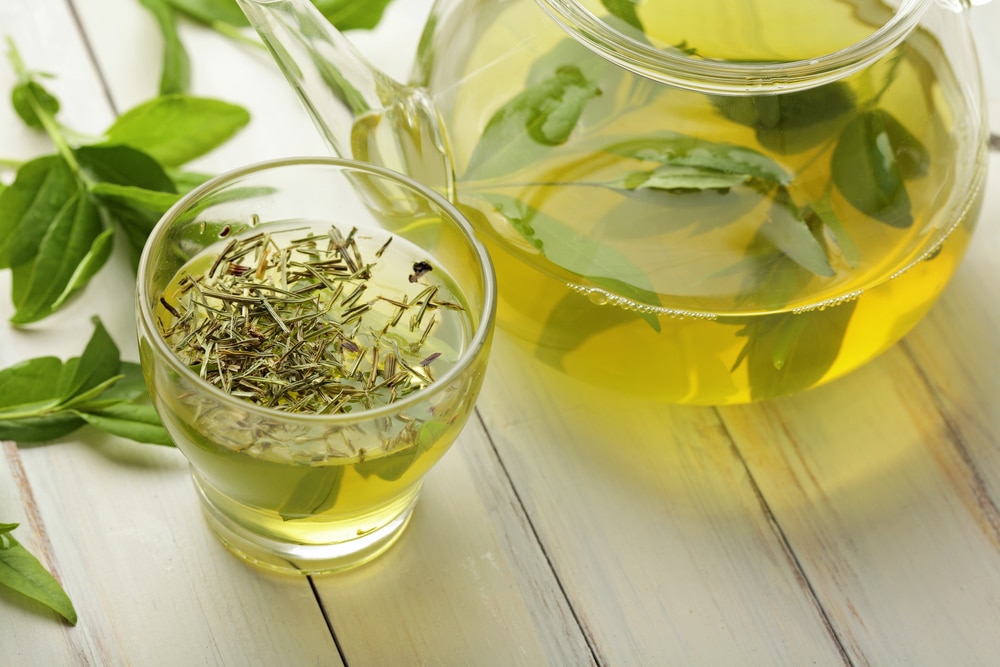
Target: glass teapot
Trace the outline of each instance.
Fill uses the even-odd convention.
[[[972,234],[985,182],[987,139],[984,99],[964,0],[437,0],[423,33],[411,85],[402,85],[376,70],[304,0],[238,0],[336,154],[379,163],[441,190],[465,211],[492,252],[500,291],[499,321],[554,367],[600,385],[679,403],[716,404],[739,403],[801,391],[845,374],[894,344],[926,313],[958,265]]]

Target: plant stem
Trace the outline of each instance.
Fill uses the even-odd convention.
[[[53,116],[37,104],[34,96],[28,95],[28,101],[59,154],[64,159],[81,183],[89,191],[92,185],[92,181],[82,170],[60,126]],[[20,83],[24,84],[33,81],[31,73],[26,69],[12,38],[8,36],[8,57],[18,77]]]

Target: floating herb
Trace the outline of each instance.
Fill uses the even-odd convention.
[[[286,243],[263,231],[231,239],[203,273],[182,273],[175,292],[165,293],[160,302],[169,317],[160,323],[163,334],[182,360],[208,382],[233,395],[267,407],[293,412],[329,414],[388,404],[432,383],[434,362],[438,355],[423,350],[430,332],[440,323],[439,311],[463,309],[459,304],[441,299],[439,286],[423,284],[420,279],[434,269],[426,260],[413,263],[410,281],[389,295],[379,283],[379,261],[369,262],[362,254],[354,228],[346,236],[333,225],[327,234],[306,233]],[[416,282],[415,293],[397,295]],[[375,255],[387,249],[388,240]]]
[[[487,178],[518,169],[538,153],[538,148],[565,143],[576,125],[585,104],[600,93],[596,83],[588,78],[576,65],[567,64],[557,67],[549,77],[527,88],[501,107],[489,120],[470,159],[466,174],[466,178]]]
[[[920,177],[926,173],[929,161],[927,149],[895,117],[880,109],[874,109],[860,114],[845,127],[838,141],[832,157],[833,180],[839,190],[850,203],[863,213],[895,227],[908,227],[913,223],[910,198],[903,179]]]

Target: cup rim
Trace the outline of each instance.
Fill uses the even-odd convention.
[[[770,94],[795,91],[832,82],[865,67],[903,41],[935,0],[903,0],[893,16],[866,38],[840,50],[808,59],[774,62],[726,62],[697,59],[678,51],[660,49],[623,34],[583,7],[578,0],[537,0],[543,9],[568,33],[580,43],[604,58],[636,74],[667,84],[703,93],[727,95]]]
[[[403,174],[381,166],[345,158],[322,156],[298,156],[263,160],[247,164],[217,175],[185,194],[163,214],[151,231],[143,248],[138,264],[136,297],[139,325],[158,355],[176,372],[204,389],[223,403],[234,408],[286,421],[301,421],[306,423],[347,424],[395,414],[442,391],[467,370],[492,338],[496,314],[497,292],[495,271],[489,254],[468,220],[450,201],[428,187]],[[183,363],[158,330],[146,290],[146,277],[153,269],[150,250],[165,236],[167,227],[204,194],[246,175],[283,168],[289,166],[319,166],[358,171],[395,181],[434,203],[457,225],[474,252],[484,286],[484,296],[479,321],[468,344],[448,371],[428,385],[400,399],[381,406],[344,413],[323,414],[285,411],[257,404],[235,396],[207,382]]]

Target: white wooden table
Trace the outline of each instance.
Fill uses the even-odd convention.
[[[476,417],[429,479],[409,531],[382,559],[344,575],[288,579],[252,569],[223,550],[204,525],[183,457],[175,450],[139,445],[84,428],[58,444],[0,448],[0,521],[22,523],[15,535],[56,573],[77,606],[80,624],[71,628],[42,606],[0,589],[0,664],[5,665],[713,665],[1000,665],[1000,161],[994,151],[986,206],[971,252],[940,302],[912,334],[871,365],[829,386],[800,396],[758,405],[717,409],[639,405],[577,385],[532,363],[501,332]],[[154,22],[137,0],[0,0],[0,32],[14,37],[29,67],[58,75],[49,85],[63,101],[62,120],[76,129],[99,133],[116,114],[156,94],[161,43]],[[186,22],[182,37],[195,57],[192,92],[237,102],[253,111],[252,124],[234,141],[193,166],[212,173],[269,157],[327,152],[269,58]],[[9,271],[0,274],[0,367],[43,354],[77,356],[98,313],[128,359],[136,360],[131,269],[120,253],[68,309],[29,329],[10,328]],[[407,74],[428,0],[395,0],[378,31],[354,39],[377,64],[402,77]],[[1000,2],[973,10],[986,70],[993,134],[1000,133]],[[50,150],[45,138],[26,131],[6,103],[0,105],[0,157],[27,158]],[[0,88],[5,98],[14,80],[10,68],[0,63]]]

